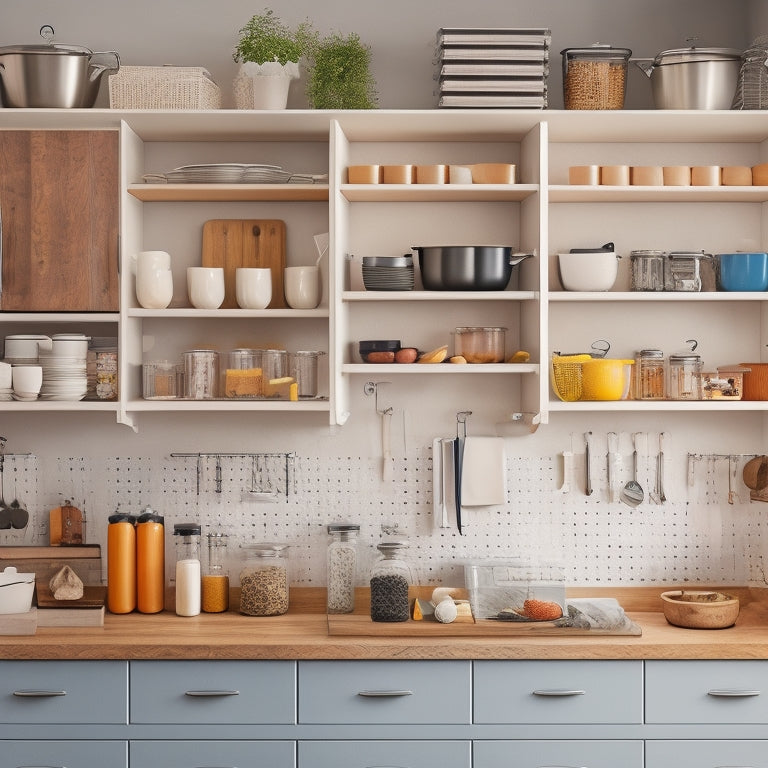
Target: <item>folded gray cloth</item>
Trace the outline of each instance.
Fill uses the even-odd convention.
[[[557,626],[587,629],[599,629],[620,632],[635,630],[639,633],[639,627],[630,619],[626,615],[619,603],[613,598],[575,598],[566,600],[567,615],[555,622]]]

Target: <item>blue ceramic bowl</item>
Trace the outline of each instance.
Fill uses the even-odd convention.
[[[768,291],[768,253],[725,253],[718,254],[719,270],[719,289],[725,291]]]

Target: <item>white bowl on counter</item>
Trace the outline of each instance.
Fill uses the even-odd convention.
[[[558,253],[558,262],[560,279],[564,289],[568,291],[580,291],[589,292],[610,290],[615,283],[618,273],[618,261],[620,257],[613,251],[595,251],[593,252],[580,252]]]
[[[35,584],[35,573],[18,573],[15,566],[8,566],[0,575],[0,614],[12,614],[25,613],[31,610],[32,600]]]

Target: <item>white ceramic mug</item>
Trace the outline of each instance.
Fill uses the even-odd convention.
[[[168,269],[162,269],[143,267],[138,267],[136,281],[136,293],[138,302],[144,309],[164,309],[168,307],[173,297],[173,285],[172,272]]]
[[[218,309],[225,299],[225,284],[223,267],[187,267],[188,296],[192,306],[199,309]]]
[[[43,377],[43,370],[41,366],[14,366],[12,369],[12,382],[14,392],[20,395],[35,395],[39,393],[42,385]]]
[[[236,284],[236,298],[238,306],[243,309],[264,309],[270,304],[272,297],[272,287],[271,270],[267,268],[244,268],[236,268],[235,278]]]
[[[284,274],[284,292],[286,301],[291,308],[298,309],[312,309],[318,306],[321,296],[320,269],[316,266],[285,267]]]

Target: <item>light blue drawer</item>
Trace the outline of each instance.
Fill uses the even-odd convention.
[[[114,724],[127,722],[127,663],[122,661],[41,661],[0,661],[0,722],[7,723],[73,724],[82,723]]]
[[[534,741],[475,741],[473,747],[473,768],[541,768],[541,766],[586,766],[593,768],[643,768],[643,741],[612,741],[596,740],[574,741],[558,741],[554,740]]]
[[[722,768],[722,766],[749,766],[753,768],[768,768],[768,741],[743,740],[688,740],[684,741],[646,741],[646,768]]]
[[[471,768],[471,742],[467,741],[373,741],[300,741],[298,745],[298,768],[367,768],[383,766],[395,766],[402,768]]]
[[[379,724],[441,724],[469,723],[471,710],[471,661],[300,661],[299,666],[299,723]]]
[[[643,670],[641,661],[478,661],[474,663],[475,702],[474,707],[474,722],[483,724],[502,723],[535,724],[641,723],[643,711]]]
[[[768,662],[745,660],[709,661],[646,661],[646,720],[650,723],[768,723]]]
[[[198,768],[202,766],[214,766],[224,768],[296,768],[295,742],[291,741],[130,741],[130,768]]]
[[[131,661],[130,666],[130,717],[132,723],[289,724],[295,723],[296,697],[295,662],[289,661]]]
[[[128,746],[126,741],[13,741],[0,741],[0,764],[5,768],[28,768],[32,766],[66,766],[66,768],[128,768]]]

